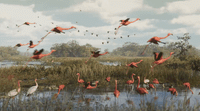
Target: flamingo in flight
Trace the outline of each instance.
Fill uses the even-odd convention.
[[[43,49],[39,50],[38,52],[37,48],[34,52],[32,57],[30,57],[31,59],[31,60],[30,60],[27,62],[25,68],[27,66],[28,62],[32,61],[33,58],[34,59],[41,59],[43,57],[47,56],[56,51],[57,50],[51,50],[51,52],[47,54],[43,54],[41,53],[45,50]]]
[[[31,39],[30,42],[29,48],[33,48],[39,45],[41,41],[38,42],[38,44],[33,44],[33,41]],[[28,48],[27,51],[29,50]]]
[[[77,73],[78,77],[78,83],[84,83],[84,80],[83,79],[79,79],[80,77],[80,73]]]
[[[133,80],[129,80],[125,83],[129,84],[129,85],[134,83],[134,79],[133,76],[136,74],[133,73],[131,77],[133,78],[131,79]]]
[[[13,47],[19,47],[29,45],[29,43],[25,44],[24,44],[18,43],[20,44],[17,44]]]
[[[72,26],[69,28],[56,27],[51,30],[53,32],[60,33],[66,33],[62,31],[65,30],[69,30],[75,28],[76,30],[76,27]],[[45,36],[41,38],[42,42],[43,40],[47,35],[51,33],[51,32],[48,32]]]
[[[115,80],[115,88],[114,95],[117,99],[119,97],[120,93],[117,89],[117,80]]]
[[[34,21],[34,23],[26,22],[21,25],[15,25],[19,27],[21,26],[24,25],[36,24]]]
[[[90,84],[90,82],[88,82],[88,85],[86,89],[93,89],[97,87],[97,82],[98,83],[100,82],[98,81],[95,82],[96,84],[93,88]]]
[[[149,42],[148,46],[147,44],[144,50],[141,54],[142,56],[144,53],[144,52],[149,45],[149,44],[154,43],[154,44],[158,44],[158,42],[165,44],[167,43],[165,43],[160,41],[160,39],[164,39],[171,35],[174,35],[172,33],[168,33],[167,36],[163,37],[159,37],[155,36],[148,40],[147,42]]]
[[[189,87],[189,89],[192,93],[193,95],[193,92],[190,88],[190,83],[188,82],[182,84],[187,87],[188,89]]]
[[[59,85],[58,93],[57,94],[53,94],[55,95],[51,98],[54,99],[56,99],[58,96],[61,90],[64,90],[62,89],[66,86],[64,85]]]
[[[161,64],[170,58],[173,53],[174,55],[174,52],[170,52],[170,56],[166,58],[162,58],[162,55],[161,55],[159,53],[158,58],[159,56],[160,55],[160,57],[161,58],[156,59],[156,61],[152,63],[153,65],[154,66],[150,69],[152,69],[156,66]],[[160,53],[162,54],[164,53]],[[159,60],[158,61],[158,59],[159,59]]]
[[[28,89],[27,94],[26,96],[30,96],[32,94],[37,90],[38,86],[37,79],[35,79],[36,86],[33,86]]]
[[[138,76],[137,75],[138,82],[137,89],[136,89],[138,93],[143,94],[148,94],[148,91],[144,88],[139,88],[140,81],[140,77]]]
[[[95,57],[95,58],[100,56],[103,55],[107,54],[109,52],[102,53],[104,54],[99,54],[100,51],[91,51],[92,55],[91,56],[87,61],[85,61],[86,64],[88,60],[92,58],[91,57]]]
[[[21,92],[20,82],[23,82],[20,80],[18,80],[18,89],[14,89],[7,93],[9,94],[6,94],[10,97],[13,97],[19,94],[20,90]]]
[[[129,21],[130,18],[125,19],[127,20],[120,20],[121,23],[120,24],[118,28],[116,29],[115,34],[116,35],[118,31],[121,26],[126,26],[139,20],[141,19],[139,18],[138,18],[134,21]]]
[[[135,67],[137,68],[138,66],[136,65],[143,61],[144,60],[140,60],[139,62],[133,62],[129,64],[126,64],[126,65],[128,68],[126,74],[127,74],[130,66],[132,68]]]

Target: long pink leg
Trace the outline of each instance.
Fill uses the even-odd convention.
[[[115,36],[116,35],[119,29],[122,25],[120,25],[115,32]]]
[[[32,59],[28,61],[23,69],[25,69],[29,62],[33,60]]]
[[[90,60],[92,56],[86,61],[85,62],[86,64],[88,60]]]
[[[41,41],[43,41],[43,40],[47,35],[51,33],[52,32],[48,32],[45,36],[41,38]]]
[[[23,25],[25,24],[22,24],[22,25],[18,25],[18,27],[22,26]]]
[[[146,46],[144,50],[141,54],[142,55],[144,55],[144,52],[150,43],[147,45]]]

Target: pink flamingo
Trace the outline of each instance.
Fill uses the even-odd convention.
[[[141,94],[148,94],[148,91],[144,88],[139,88],[140,81],[140,77],[138,76],[137,75],[138,82],[137,89],[136,90]]]
[[[190,88],[190,83],[188,82],[182,84],[187,87],[188,89],[189,87],[189,89],[192,93],[193,95],[193,92]]]
[[[38,42],[38,44],[33,44],[32,40],[30,40],[30,44],[29,48],[33,48],[39,45],[41,41]],[[28,48],[27,51],[29,50]]]
[[[33,58],[34,59],[41,59],[43,57],[47,56],[56,51],[57,50],[51,50],[51,52],[47,54],[43,54],[41,53],[45,50],[43,49],[42,49],[38,51],[37,52],[37,48],[34,52],[32,57],[30,57],[31,59],[31,60],[30,60],[26,63],[25,68],[27,66],[28,62],[32,61]]]
[[[167,43],[165,43],[160,41],[160,39],[164,39],[171,35],[174,35],[170,33],[168,33],[168,35],[164,37],[159,37],[155,36],[150,39],[151,40],[146,41],[150,43],[145,47],[145,48],[143,52],[140,54],[143,55],[144,53],[144,52],[148,46],[148,45],[152,43],[157,44],[158,44],[158,42],[165,44]]]
[[[24,23],[23,24],[18,26],[19,27],[23,25],[25,25],[36,24],[35,22],[33,23],[26,22]],[[17,25],[16,24],[16,26],[17,26]]]
[[[22,44],[20,43],[14,46],[15,47],[19,47],[29,45],[29,43],[25,44]]]
[[[73,28],[77,29],[75,28],[77,27],[72,26],[69,28],[56,27],[51,30],[53,32],[59,33],[63,32],[61,33],[66,33],[62,31],[65,30],[69,30]],[[41,38],[42,42],[43,40],[47,35],[51,33],[51,32],[48,32],[45,36]]]
[[[86,61],[84,62],[87,63],[87,61],[91,59],[91,57],[95,57],[96,58],[102,55],[104,55],[108,53],[109,52],[102,53],[104,54],[99,54],[100,51],[96,51],[95,53],[95,51],[91,51],[92,54],[90,58]]]
[[[117,34],[118,30],[121,26],[126,26],[139,20],[141,19],[139,18],[138,18],[134,21],[129,21],[130,18],[125,19],[127,20],[120,20],[120,22],[121,22],[119,26],[116,30],[115,35]]]
[[[171,94],[175,95],[175,93],[177,97],[178,95],[178,93],[176,89],[174,88],[169,88],[167,92],[171,92]]]
[[[110,81],[110,77],[107,77],[106,80],[108,83]]]
[[[173,53],[174,55],[174,52],[170,52],[170,56],[166,58],[161,58],[158,60],[154,62],[153,63],[153,67],[150,69],[152,69],[156,66],[161,64],[170,58]]]
[[[79,79],[80,75],[81,74],[77,73],[78,77],[78,83],[84,83],[84,80],[83,79]]]
[[[61,90],[64,90],[62,89],[66,86],[64,85],[60,85],[58,91],[58,93],[56,95],[55,93],[53,97],[52,98],[52,99],[56,99],[59,94]]]
[[[100,82],[98,81],[95,82],[96,84],[93,88],[90,84],[90,82],[87,83],[89,84],[86,89],[93,89],[97,87],[97,82],[98,83]]]
[[[138,66],[136,65],[143,61],[144,60],[140,60],[139,62],[133,62],[129,64],[127,64],[125,65],[129,67],[128,68],[126,74],[127,74],[130,66],[132,68],[135,67],[137,68]]]
[[[117,80],[115,80],[115,87],[114,96],[118,98],[120,94],[120,93],[117,89]]]
[[[13,97],[13,99],[15,95],[16,97],[17,93],[18,95],[21,90],[20,86],[20,82],[23,82],[20,80],[18,80],[18,89],[14,89],[7,93],[9,94],[6,94],[10,97]]]
[[[132,80],[129,80],[125,83],[129,84],[129,85],[134,83],[134,80],[133,75],[135,75],[133,72],[132,76]]]

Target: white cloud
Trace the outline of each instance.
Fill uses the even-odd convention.
[[[184,1],[178,1],[167,3],[167,5],[163,7],[159,8],[161,9],[157,11],[160,13],[164,13],[167,12],[174,13],[189,14],[199,13],[200,9],[200,4],[199,0],[186,0]]]

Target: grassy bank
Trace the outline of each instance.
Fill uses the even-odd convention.
[[[119,84],[125,84],[126,81],[131,79],[131,74],[135,72],[136,76],[141,76],[141,84],[145,75],[151,81],[156,77],[160,82],[165,83],[170,83],[174,85],[181,85],[185,82],[190,82],[192,87],[200,85],[200,76],[195,72],[197,71],[192,70],[192,66],[194,62],[194,60],[190,60],[187,62],[183,62],[176,59],[170,59],[161,65],[156,66],[153,72],[149,73],[150,71],[150,65],[153,61],[153,58],[128,58],[118,57],[114,58],[101,58],[93,59],[89,60],[87,64],[84,62],[89,58],[47,58],[41,59],[49,64],[47,65],[52,65],[51,60],[54,60],[54,62],[61,62],[60,66],[54,65],[53,67],[45,69],[44,66],[38,65],[34,67],[27,67],[23,70],[22,66],[17,67],[3,68],[0,69],[0,80],[2,85],[0,85],[0,91],[6,92],[18,86],[17,85],[17,80],[24,80],[21,84],[22,87],[29,87],[35,85],[34,80],[35,78],[39,78],[38,79],[39,86],[44,85],[53,85],[66,84],[64,85],[70,84],[74,84],[78,85],[77,80],[77,73],[80,73],[80,78],[87,82],[88,81],[94,81],[99,80],[99,86],[101,87],[109,84],[104,79],[110,75],[111,79],[110,85],[114,85],[114,80],[118,78]],[[125,75],[127,68],[125,65],[126,63],[137,62],[142,59],[144,61],[138,64],[138,68],[129,68],[129,73]],[[99,64],[99,61],[110,61],[108,62],[117,61],[122,62],[122,66],[112,66]],[[6,79],[8,75],[14,75],[14,79],[10,80]],[[182,67],[176,67],[180,65]]]

